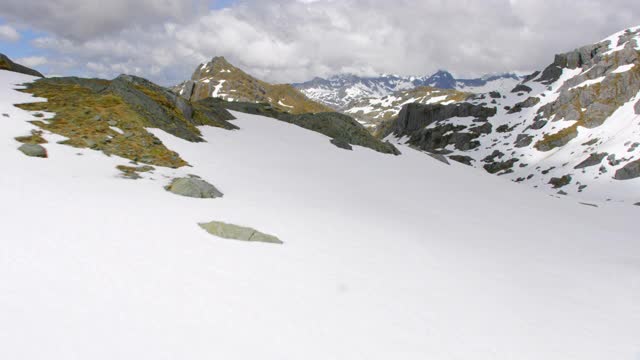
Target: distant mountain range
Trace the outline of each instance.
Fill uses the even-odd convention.
[[[364,77],[348,74],[338,75],[325,79],[317,77],[309,82],[292,84],[310,98],[340,111],[347,111],[352,102],[368,98],[381,98],[395,93],[399,91],[404,91],[422,87],[428,87],[442,89],[451,89],[470,92],[486,92],[515,85],[522,79],[513,73],[490,75],[474,79],[457,79],[449,72],[442,70],[431,75],[425,76],[403,76],[386,74],[375,77]]]

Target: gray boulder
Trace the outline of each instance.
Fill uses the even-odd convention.
[[[634,109],[636,114],[640,115],[640,100],[635,104]]]
[[[47,153],[46,149],[42,146],[37,144],[23,144],[17,149],[26,155],[32,157],[48,158],[47,157]]]
[[[177,178],[172,181],[171,184],[166,187],[166,190],[175,194],[187,197],[200,198],[219,198],[224,196],[216,187],[201,179],[196,177],[188,177],[186,178]]]
[[[640,177],[640,160],[636,160],[627,164],[622,168],[616,171],[614,179],[619,180],[627,180],[634,179]]]
[[[260,232],[252,228],[235,225],[222,222],[213,221],[208,223],[201,223],[198,225],[212,235],[227,239],[255,242],[259,242],[277,244],[284,244],[281,240],[275,236]]]

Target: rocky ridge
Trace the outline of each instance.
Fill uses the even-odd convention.
[[[454,160],[548,191],[553,194],[572,195],[592,201],[638,201],[640,195],[640,26],[617,33],[600,42],[558,55],[548,67],[527,77],[510,91],[478,94],[461,103],[424,105],[414,104],[405,105],[396,120],[382,125],[379,135],[433,154],[444,154]]]
[[[194,102],[211,97],[230,101],[267,103],[280,111],[293,113],[295,114],[325,112],[333,110],[308,98],[292,86],[287,84],[271,84],[257,79],[231,64],[223,57],[214,57],[210,62],[199,65],[189,80],[172,88],[174,92],[186,99]]]

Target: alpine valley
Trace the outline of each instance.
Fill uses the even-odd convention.
[[[48,77],[0,54],[0,220],[0,359],[324,359],[637,360],[640,353],[640,246],[637,221],[640,208],[640,27],[632,27],[596,42],[549,58],[548,66],[526,75],[509,71],[475,79],[457,79],[445,70],[424,77],[339,75],[297,84],[274,84],[258,79],[219,56],[197,66],[189,79],[168,88],[138,76],[123,74],[114,78]]]

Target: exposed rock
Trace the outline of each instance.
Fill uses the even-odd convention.
[[[524,92],[529,93],[533,90],[530,87],[522,84],[520,84],[510,91],[513,93]]]
[[[553,189],[558,189],[570,184],[573,178],[569,175],[565,175],[559,178],[555,177],[554,177],[550,179],[549,184],[553,185]]]
[[[512,169],[515,163],[519,161],[519,160],[514,158],[509,160],[500,162],[496,162],[488,164],[485,164],[483,167],[486,171],[492,174],[495,174],[502,171],[508,171]]]
[[[207,101],[220,104],[231,110],[269,117],[308,129],[322,134],[334,139],[339,139],[351,145],[361,146],[366,147],[379,152],[387,154],[400,155],[399,150],[392,144],[388,142],[384,142],[375,137],[354,119],[346,115],[334,112],[310,114],[310,113],[297,115],[281,112],[267,104],[235,102],[230,102],[212,99],[208,99]]]
[[[494,91],[490,92],[489,91],[489,96],[494,99],[498,99],[502,98],[502,94],[501,96],[500,92]]]
[[[602,161],[608,154],[608,153],[604,152],[606,153],[595,153],[591,154],[588,158],[580,163],[576,166],[575,165],[574,169],[581,169],[585,168],[599,165]]]
[[[640,100],[635,104],[634,109],[636,114],[640,115]]]
[[[185,178],[177,178],[172,181],[171,184],[166,187],[166,190],[175,194],[188,197],[199,198],[218,198],[223,197],[222,193],[212,185],[202,179],[195,177],[187,177]]]
[[[140,166],[132,166],[118,165],[116,168],[122,172],[122,177],[128,179],[136,180],[142,177],[138,174],[148,172],[155,170],[155,168],[151,166],[146,165]]]
[[[44,77],[41,73],[37,71],[21,65],[15,63],[5,55],[0,53],[0,70],[6,70],[33,76],[42,78]]]
[[[449,159],[456,161],[465,165],[472,166],[472,162],[476,160],[468,156],[458,155],[452,155],[448,157],[451,158]]]
[[[522,109],[532,107],[536,105],[540,102],[540,98],[536,97],[530,97],[525,100],[514,105],[508,112],[510,114],[516,113],[522,111]]]
[[[573,126],[562,130],[554,134],[547,135],[541,140],[537,142],[534,146],[537,150],[544,152],[549,151],[555,148],[563,146],[578,136],[577,126]]]
[[[635,142],[632,144],[631,145],[627,151],[629,152],[633,152],[634,151],[639,147],[640,147],[640,143],[636,142]]]
[[[525,134],[519,134],[517,137],[515,144],[515,147],[520,148],[526,147],[532,144],[533,138],[531,135]]]
[[[330,142],[337,147],[342,149],[349,150],[353,150],[352,146],[346,141],[340,138],[335,138],[337,139],[331,139]]]
[[[29,144],[27,143],[22,145],[17,149],[26,155],[32,157],[48,158],[47,157],[47,153],[46,149],[42,146],[38,144]]]
[[[252,228],[229,224],[222,222],[213,221],[208,223],[200,223],[199,226],[211,234],[222,238],[236,240],[277,244],[284,244],[281,240],[275,236],[260,232]]]
[[[622,168],[616,171],[614,179],[619,180],[627,180],[634,179],[640,177],[640,159],[632,162],[628,163]]]
[[[492,131],[492,125],[488,122],[486,122],[482,125],[480,125],[475,127],[469,128],[469,131],[474,133],[481,134],[490,134]]]
[[[593,139],[588,141],[580,145],[587,146],[591,146],[597,144],[597,142],[601,139],[597,138],[595,138]]]
[[[481,161],[486,163],[495,162],[496,159],[499,159],[506,155],[498,150],[494,150],[491,154],[487,156],[483,159]]]

